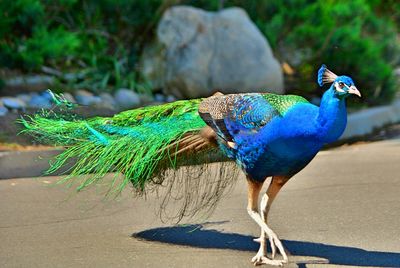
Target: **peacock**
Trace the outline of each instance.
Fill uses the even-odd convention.
[[[362,96],[349,76],[337,76],[323,64],[318,72],[318,83],[321,87],[325,84],[331,84],[328,90],[324,93],[319,107],[296,95],[278,95],[270,93],[225,94],[217,93],[207,98],[177,101],[170,103],[125,111],[110,117],[99,117],[84,119],[70,115],[71,105],[59,95],[53,94],[59,106],[67,106],[59,112],[48,111],[20,119],[25,132],[51,144],[64,146],[65,150],[55,158],[48,172],[52,172],[69,163],[69,173],[61,182],[78,182],[77,189],[81,190],[90,185],[101,182],[103,177],[108,173],[123,174],[123,179],[116,175],[110,184],[110,192],[118,193],[129,183],[139,193],[164,185],[171,178],[179,188],[185,188],[183,211],[182,215],[191,207],[191,214],[201,209],[210,209],[221,197],[221,193],[236,180],[232,168],[224,169],[222,165],[218,174],[200,179],[187,172],[181,172],[181,178],[177,180],[178,175],[167,172],[181,168],[209,164],[214,162],[233,163],[243,171],[247,179],[248,191],[247,213],[261,228],[260,237],[254,240],[261,244],[257,253],[251,260],[254,265],[265,264],[281,266],[289,260],[283,246],[276,234],[267,223],[268,213],[274,200],[281,189],[292,177],[307,165],[324,145],[337,140],[343,132],[347,124],[346,98],[351,95]],[[272,177],[268,189],[262,196],[259,207],[258,202],[263,184],[268,177]],[[272,252],[271,257],[267,256],[268,241]],[[282,258],[274,258],[278,250]],[[166,192],[173,191],[168,187]]]

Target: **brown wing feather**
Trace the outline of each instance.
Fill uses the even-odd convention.
[[[235,98],[235,94],[226,95],[222,95],[218,94],[205,99],[200,103],[199,108],[199,114],[206,124],[212,128],[216,134],[217,132],[221,139],[225,140],[225,142],[233,141],[233,138],[227,129],[224,120],[229,113],[233,108]]]
[[[162,150],[169,150],[173,152],[171,156],[173,157],[191,153],[197,153],[203,150],[208,149],[217,145],[215,132],[208,126],[197,132],[192,132],[188,133],[179,139],[175,141],[170,144]]]

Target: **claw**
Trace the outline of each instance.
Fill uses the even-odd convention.
[[[259,265],[266,264],[276,266],[281,266],[289,261],[288,260],[288,259],[281,242],[275,233],[271,233],[273,234],[270,234],[269,241],[272,253],[271,258],[267,258],[266,255],[265,247],[262,245],[265,245],[265,241],[261,237],[253,239],[256,243],[257,242],[261,243],[260,248],[256,255],[251,260],[254,265]],[[281,254],[283,259],[279,260],[275,260],[276,255],[278,249],[280,254]]]
[[[253,257],[251,261],[255,266],[265,264],[275,266],[283,266],[284,262],[285,263],[287,262],[283,260],[274,260],[267,258],[267,257],[260,254],[257,254],[257,255]]]
[[[276,254],[277,248],[282,256],[285,264],[288,260],[288,258],[281,242],[275,233],[273,233],[269,238],[272,254],[272,259],[274,259]]]

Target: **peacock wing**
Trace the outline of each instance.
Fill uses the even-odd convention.
[[[240,132],[253,132],[264,126],[274,118],[274,117],[279,116],[279,112],[260,94],[255,93],[253,94],[234,94],[213,96],[203,100],[199,106],[199,114],[209,127],[211,127],[221,139],[227,142],[234,142],[234,136]]]
[[[240,133],[254,133],[277,117],[283,116],[290,108],[299,103],[304,103],[308,101],[299,96],[291,95],[279,95],[267,93],[251,93],[247,94],[233,94],[212,96],[203,100],[199,106],[199,114],[209,127],[213,129],[220,138],[227,142],[234,142],[234,137]]]

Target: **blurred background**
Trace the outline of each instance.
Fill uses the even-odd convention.
[[[207,97],[217,91],[228,93],[239,92],[271,92],[302,95],[317,105],[323,92],[316,82],[316,72],[323,62],[337,74],[347,74],[352,76],[363,95],[361,100],[350,99],[350,111],[392,103],[398,94],[400,71],[400,1],[357,0],[353,1],[301,0],[272,1],[268,0],[249,1],[227,0],[39,0],[0,0],[0,143],[7,144],[17,143],[28,144],[32,141],[16,135],[18,128],[14,122],[21,113],[32,113],[38,110],[51,108],[51,96],[45,90],[49,88],[56,93],[63,93],[68,100],[83,105],[83,116],[110,115],[119,111],[146,105],[168,102],[183,98]]]

